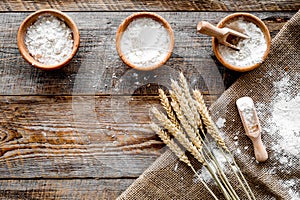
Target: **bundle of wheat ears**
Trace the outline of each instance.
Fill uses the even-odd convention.
[[[233,200],[240,199],[237,190],[245,192],[243,195],[250,199],[256,199],[248,184],[236,163],[232,155],[229,151],[219,133],[218,129],[210,116],[202,95],[199,90],[193,90],[191,91],[183,74],[181,72],[179,83],[172,80],[170,95],[170,101],[169,99],[162,89],[159,89],[159,95],[165,112],[160,111],[154,107],[151,110],[157,120],[157,123],[152,122],[151,127],[159,136],[162,140],[182,162],[186,163],[193,171],[204,186],[210,193],[214,199],[219,199],[210,187],[197,172],[193,166],[191,161],[187,155],[186,151],[205,167],[226,199],[231,199]],[[217,148],[226,161],[226,169],[223,169],[224,165],[220,163],[219,157],[215,155],[213,148]],[[234,184],[231,183],[232,177],[240,184]],[[238,189],[236,187],[236,185],[240,185]]]

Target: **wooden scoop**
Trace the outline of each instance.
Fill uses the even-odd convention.
[[[242,97],[236,101],[236,103],[246,134],[252,141],[254,148],[255,157],[257,161],[262,162],[266,161],[268,159],[268,155],[264,145],[263,144],[261,138],[261,127],[259,121],[253,101],[250,97]]]
[[[204,21],[202,21],[198,23],[197,27],[197,31],[203,34],[205,34],[211,36],[216,37],[220,43],[233,49],[238,50],[240,49],[235,45],[230,43],[229,37],[234,38],[246,39],[250,38],[246,35],[239,32],[226,27],[222,28],[217,28],[219,27],[214,26],[208,22]]]

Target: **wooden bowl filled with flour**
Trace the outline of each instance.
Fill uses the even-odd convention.
[[[19,27],[17,37],[18,47],[21,54],[25,60],[33,66],[45,70],[52,70],[60,68],[70,62],[76,53],[78,49],[80,41],[80,37],[78,29],[73,20],[65,14],[57,10],[51,9],[43,9],[45,10],[40,10],[28,16]]]
[[[223,45],[219,43],[217,39],[215,38],[212,39],[212,44],[213,50],[216,56],[221,63],[226,67],[230,69],[235,71],[244,72],[252,70],[258,67],[266,58],[270,51],[271,39],[269,31],[265,24],[257,17],[251,14],[247,13],[236,13],[229,15],[220,21],[217,27],[222,28],[227,27],[234,30],[242,33],[248,36],[250,38],[246,39],[229,38],[229,43],[236,45],[239,49],[239,51],[233,49]]]
[[[172,54],[174,46],[174,36],[172,28],[166,20],[160,16],[154,13],[146,12],[140,12],[132,15],[126,18],[120,25],[117,31],[116,38],[116,48],[119,55],[123,62],[129,66],[135,69],[140,70],[152,70],[157,68],[163,65],[169,59]]]

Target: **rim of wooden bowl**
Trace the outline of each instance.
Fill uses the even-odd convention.
[[[249,13],[236,13],[229,15],[224,18],[218,23],[217,27],[222,28],[229,22],[234,20],[236,18],[241,18],[241,16],[244,20],[252,22],[256,24],[262,31],[265,37],[267,48],[262,58],[262,62],[257,63],[253,65],[249,66],[239,67],[241,66],[235,66],[229,63],[224,60],[219,51],[218,46],[219,44],[217,39],[215,38],[212,39],[212,45],[214,53],[219,61],[226,67],[229,69],[236,71],[243,72],[250,71],[258,67],[264,62],[268,55],[270,51],[271,41],[270,33],[267,27],[262,20],[257,17],[256,16]]]
[[[171,56],[173,52],[174,44],[174,34],[172,29],[170,25],[164,18],[157,14],[149,12],[139,12],[131,15],[126,18],[125,19],[120,25],[117,31],[116,36],[116,48],[120,58],[121,58],[124,63],[132,68],[139,70],[145,70],[143,71],[153,70],[161,66],[166,63]],[[155,65],[147,66],[139,66],[135,65],[126,58],[126,57],[121,50],[120,43],[122,36],[128,25],[134,20],[139,18],[150,18],[155,20],[162,24],[166,29],[169,35],[170,41],[168,52],[166,56],[162,61]]]
[[[17,38],[18,47],[20,52],[22,56],[28,63],[37,68],[39,68],[45,70],[53,70],[58,69],[69,63],[73,57],[74,57],[78,50],[80,42],[80,35],[77,27],[75,23],[69,16],[65,14],[60,11],[53,9],[42,9],[31,14],[25,18],[25,19],[20,26],[18,31]],[[30,26],[41,16],[43,16],[44,15],[52,15],[58,18],[64,22],[70,28],[72,32],[73,42],[73,47],[71,55],[65,60],[62,62],[58,64],[54,65],[47,65],[39,62],[32,57],[28,51],[25,42],[25,35],[28,28]]]

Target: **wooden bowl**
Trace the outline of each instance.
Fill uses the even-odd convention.
[[[173,51],[174,45],[174,34],[172,29],[170,25],[165,19],[158,15],[154,13],[148,12],[139,12],[131,15],[124,20],[120,25],[117,31],[116,36],[116,48],[119,55],[123,62],[129,66],[135,69],[140,70],[152,70],[157,68],[163,65],[171,56]],[[168,51],[166,55],[163,60],[162,60],[157,64],[149,66],[138,66],[133,63],[129,60],[121,49],[121,40],[124,32],[127,28],[130,23],[134,20],[138,19],[141,18],[150,18],[162,24],[167,31],[169,36],[170,44],[168,48]]]
[[[267,47],[267,48],[262,57],[262,62],[260,62],[250,66],[235,66],[229,63],[224,59],[220,53],[218,48],[219,44],[217,39],[215,38],[212,39],[212,44],[213,50],[218,60],[226,67],[230,69],[235,71],[244,72],[252,70],[256,68],[261,65],[261,64],[267,57],[270,51],[271,39],[269,31],[265,24],[257,17],[251,14],[247,13],[236,13],[229,15],[221,20],[218,24],[217,27],[221,28],[225,27],[225,25],[232,21],[239,18],[243,18],[243,20],[248,21],[249,21],[255,24],[260,28],[264,35],[266,41]]]
[[[80,35],[77,27],[73,20],[70,17],[63,13],[57,10],[51,9],[44,9],[36,12],[35,12],[27,17],[20,26],[18,31],[17,38],[18,47],[21,54],[25,60],[33,66],[44,70],[53,70],[58,69],[69,63],[74,56],[78,50],[79,45],[80,41]],[[52,15],[56,17],[66,23],[66,25],[70,28],[72,32],[73,42],[73,47],[71,55],[65,60],[62,62],[58,64],[52,65],[47,65],[39,62],[32,57],[28,51],[25,42],[25,37],[27,30],[39,17],[44,15]]]

